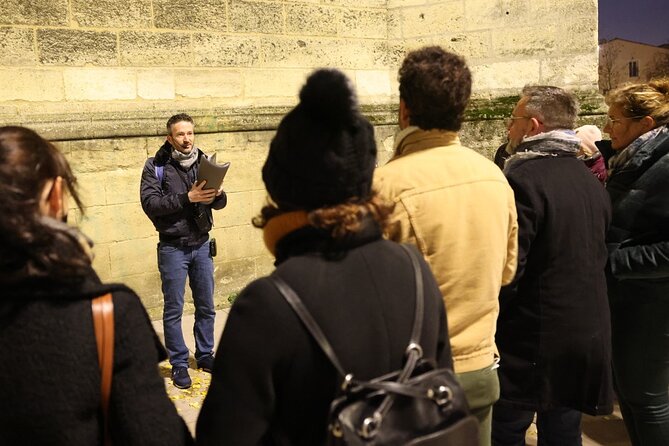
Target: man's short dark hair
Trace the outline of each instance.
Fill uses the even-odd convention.
[[[454,131],[460,130],[464,117],[464,112],[471,94],[471,74],[463,58],[455,54],[448,52],[437,46],[429,46],[410,52],[405,58],[399,71],[399,82],[400,98],[404,101],[410,112],[409,120],[411,125],[417,126],[424,130],[439,129]]]
[[[553,86],[528,85],[523,88],[521,98],[527,98],[525,105],[526,113],[542,122],[547,130],[564,129],[574,129],[578,113],[578,103],[573,95],[567,91],[561,88]]]
[[[185,121],[190,123],[194,125],[194,122],[191,116],[185,113],[181,113],[171,116],[168,120],[166,126],[168,134],[171,134],[171,126],[179,122]]]

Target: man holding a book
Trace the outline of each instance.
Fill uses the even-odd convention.
[[[158,261],[164,299],[163,323],[166,347],[172,367],[172,381],[176,387],[187,388],[192,385],[188,370],[189,351],[184,341],[181,325],[186,277],[188,277],[195,307],[195,357],[198,367],[210,373],[213,365],[214,329],[215,310],[213,299],[214,281],[213,270],[214,240],[209,240],[209,232],[213,224],[212,209],[221,209],[227,205],[227,197],[222,187],[222,181],[226,168],[218,169],[194,143],[194,121],[188,114],[176,114],[167,121],[167,141],[145,164],[142,174],[140,190],[142,208],[154,225],[159,234]],[[206,182],[199,174],[202,163],[207,164],[208,170],[218,174],[208,175]]]

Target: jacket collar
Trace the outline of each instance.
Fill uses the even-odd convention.
[[[410,126],[398,132],[395,138],[394,149],[394,153],[391,161],[406,155],[428,149],[452,145],[458,145],[460,142],[457,132],[436,129],[428,130],[424,130],[414,126]]]

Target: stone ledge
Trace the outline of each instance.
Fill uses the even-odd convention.
[[[113,102],[49,104],[44,103],[25,105],[16,103],[0,112],[0,121],[4,125],[23,125],[34,129],[47,138],[53,140],[69,140],[156,136],[165,135],[165,124],[168,117],[186,110],[195,120],[198,133],[214,133],[271,130],[276,129],[281,119],[292,107],[284,105],[250,106],[227,106],[206,101],[147,101],[142,103]],[[519,96],[503,96],[495,98],[473,98],[466,113],[466,121],[498,120],[509,116]],[[395,125],[397,121],[397,103],[392,103],[360,106],[363,113],[374,125]],[[581,107],[581,116],[604,114],[606,109],[601,95],[595,91],[576,91]]]

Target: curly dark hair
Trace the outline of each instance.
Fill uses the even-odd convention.
[[[47,221],[40,211],[40,197],[47,182],[60,176],[69,194],[83,213],[83,207],[76,189],[76,180],[63,154],[52,144],[30,129],[14,126],[0,127],[0,222],[0,283],[12,283],[31,278],[47,277],[62,280],[80,276],[90,264],[90,258],[86,255],[77,238],[67,231],[67,227]]]
[[[471,94],[471,74],[463,58],[455,54],[446,51],[442,48],[437,46],[429,46],[410,52],[405,58],[399,71],[399,85],[400,97],[408,107],[410,114],[410,124],[425,130],[438,129],[457,131],[461,128],[466,108]]]

